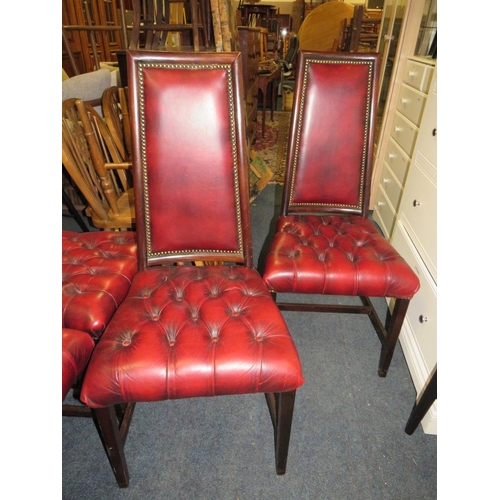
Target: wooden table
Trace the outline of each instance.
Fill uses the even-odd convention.
[[[275,120],[274,119],[274,111],[276,96],[276,81],[279,85],[281,74],[281,66],[277,66],[271,73],[265,73],[259,74],[258,79],[258,87],[262,92],[263,96],[262,107],[262,139],[265,135],[265,119],[267,103],[267,89],[270,83],[272,85],[271,100],[271,121]]]

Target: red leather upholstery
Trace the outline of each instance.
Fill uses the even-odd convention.
[[[62,399],[63,401],[80,374],[82,373],[86,366],[94,348],[94,340],[88,333],[73,329],[63,328],[62,331]]]
[[[257,271],[248,267],[222,265],[201,267],[185,266],[152,267],[159,264],[196,259],[233,261],[252,266],[251,237],[249,225],[248,176],[242,102],[238,99],[243,84],[231,66],[241,64],[240,56],[208,54],[209,58],[218,57],[221,63],[203,63],[203,56],[139,53],[130,68],[141,72],[132,81],[132,92],[139,96],[139,107],[131,106],[138,115],[132,123],[146,125],[133,129],[135,155],[134,184],[136,188],[138,252],[141,270],[135,277],[127,298],[118,309],[98,345],[86,375],[82,390],[82,400],[92,407],[102,407],[120,403],[227,394],[293,391],[303,383],[300,363],[295,346],[282,317]]]
[[[411,298],[419,289],[418,277],[368,218],[372,169],[372,157],[378,74],[378,54],[356,54],[300,52],[294,106],[292,114],[287,165],[281,215],[266,259],[263,277],[270,290],[277,292],[342,295],[376,297]]]
[[[404,260],[368,219],[358,216],[295,216],[280,217],[277,226],[277,233],[273,239],[266,260],[265,280],[270,289],[276,292],[381,297],[410,298],[419,290],[419,279]]]
[[[285,473],[295,394],[295,390],[303,384],[301,365],[295,345],[281,314],[259,274],[253,267],[250,224],[248,176],[241,55],[230,53],[187,53],[128,51],[129,86],[131,106],[139,272],[134,277],[129,293],[112,318],[94,351],[83,382],[81,400],[98,413],[115,404],[171,399],[265,392],[273,416],[277,474]],[[117,480],[128,481],[124,472],[124,455],[116,453],[112,461]],[[111,428],[107,439],[120,441]],[[190,265],[193,260],[207,262],[203,267]]]
[[[137,250],[135,232],[92,232],[82,233],[63,231],[62,236],[62,326],[90,333],[95,339],[99,338],[116,309],[126,296],[133,277],[137,271]]]
[[[367,314],[382,343],[378,374],[382,377],[386,376],[410,300],[419,289],[419,279],[407,263],[380,233],[369,218],[369,205],[372,175],[373,146],[376,117],[380,56],[376,54],[302,52],[298,54],[295,91],[287,153],[287,161],[280,218],[265,261],[263,279],[273,293],[290,293],[324,295],[358,296],[363,304],[359,306],[305,302],[277,302],[281,310]],[[369,297],[396,298],[384,326]]]
[[[153,401],[178,398],[264,392],[281,392],[294,390],[303,383],[297,351],[283,319],[257,271],[239,266],[208,266],[202,267],[184,266],[153,268],[140,272],[134,280],[127,298],[119,308],[98,344],[85,378],[82,393],[82,400],[91,407],[102,407],[130,401]]]

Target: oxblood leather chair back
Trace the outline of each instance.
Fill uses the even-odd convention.
[[[359,296],[363,305],[278,303],[281,310],[353,313],[367,313],[382,343],[378,374],[382,377],[386,376],[410,299],[418,291],[419,283],[417,276],[368,218],[372,167],[373,143],[375,127],[379,56],[375,54],[352,54],[313,52],[299,52],[295,92],[291,120],[281,214],[266,260],[263,277],[272,293]],[[369,297],[389,297],[395,299],[393,310],[385,325],[381,322]]]
[[[293,341],[282,316],[260,275],[253,267],[250,224],[248,176],[241,55],[230,53],[165,53],[128,51],[128,63],[132,125],[132,140],[139,268],[127,297],[116,312],[92,355],[82,389],[82,400],[94,409],[108,442],[113,442],[111,461],[119,487],[127,486],[129,479],[120,436],[117,432],[112,406],[120,403],[265,392],[274,426],[276,470],[279,475],[285,473],[296,389],[303,383],[300,361]],[[218,265],[192,266],[191,261],[205,261]]]

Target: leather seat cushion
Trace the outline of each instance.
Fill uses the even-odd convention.
[[[137,250],[135,232],[92,232],[82,233],[63,231],[62,238],[62,326],[88,332],[95,338],[99,338],[118,306],[125,299],[133,277],[137,271]]]
[[[87,371],[82,389],[82,401],[94,408],[126,402],[155,401],[168,399],[263,392],[279,392],[295,390],[303,383],[300,361],[293,341],[281,314],[257,271],[241,266],[169,266],[149,268],[139,272],[135,277],[128,295],[115,314],[97,345]]]
[[[419,290],[419,279],[406,262],[379,232],[371,221],[361,216],[338,216],[296,215],[282,217],[278,220],[276,233],[272,241],[266,260],[263,277],[270,290],[282,293],[295,293],[379,297],[410,298]]]
[[[63,401],[76,380],[85,368],[94,348],[94,341],[90,334],[82,331],[64,328],[62,330],[62,399]]]

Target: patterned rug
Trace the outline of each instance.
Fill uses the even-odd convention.
[[[258,115],[256,138],[251,148],[258,155],[273,172],[273,177],[270,179],[269,183],[283,184],[286,161],[287,140],[288,138],[290,118],[291,113],[288,111],[274,111],[274,121],[270,121],[270,111],[266,112],[265,135],[264,140],[262,137],[262,112],[259,110]]]

